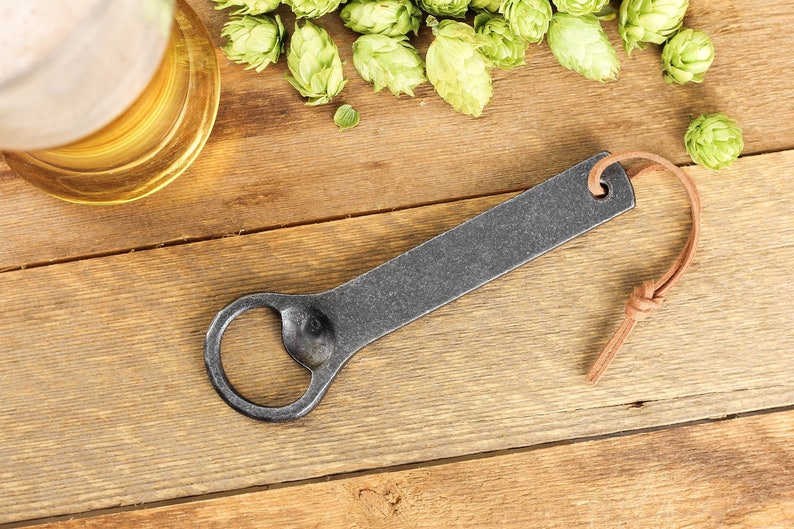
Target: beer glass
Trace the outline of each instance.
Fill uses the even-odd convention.
[[[112,204],[136,200],[164,187],[183,172],[197,156],[209,136],[217,112],[220,91],[219,70],[214,47],[204,25],[184,0],[0,0],[0,150],[10,168],[27,182],[56,197],[77,203]]]

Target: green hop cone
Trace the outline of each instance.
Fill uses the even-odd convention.
[[[257,72],[260,72],[271,63],[276,63],[283,49],[284,33],[284,27],[279,16],[258,15],[258,16],[245,15],[240,18],[235,18],[229,21],[224,26],[220,35],[228,40],[221,48],[230,61],[240,64],[247,64],[247,69],[255,68]]]
[[[578,16],[599,13],[605,7],[609,0],[552,0],[558,11]]]
[[[547,39],[552,54],[557,58],[561,65],[577,72],[588,78],[601,82],[616,80],[621,66],[615,50],[609,40],[598,19],[593,15],[576,16],[560,12],[556,12],[553,17],[550,26]]]
[[[214,0],[216,3],[216,9],[219,10],[230,8],[236,8],[232,13],[234,15],[260,15],[275,10],[280,4],[281,0]]]
[[[648,43],[661,44],[678,31],[682,24],[683,18],[689,5],[689,0],[623,0],[620,6],[618,29],[626,51],[629,56],[634,48],[644,49]]]
[[[416,0],[416,3],[422,10],[431,15],[446,17],[464,18],[468,9],[468,5],[469,0]]]
[[[534,43],[542,40],[548,29],[552,14],[552,10],[549,0],[503,0],[499,11],[508,22],[512,33],[528,42]]]
[[[510,29],[508,22],[501,16],[484,13],[480,13],[474,19],[474,26],[475,32],[483,37],[487,43],[480,50],[494,65],[505,70],[525,64],[525,54],[527,43],[522,39],[514,35]]]
[[[411,31],[418,34],[422,13],[410,0],[353,0],[340,11],[340,16],[345,26],[358,33],[365,34],[380,34],[392,37],[405,35]]]
[[[683,28],[664,45],[661,55],[665,81],[670,84],[677,83],[681,84],[689,82],[701,83],[706,72],[714,60],[714,47],[709,37],[703,31]]]
[[[472,27],[464,23],[446,19],[438,23],[432,19],[434,39],[428,47],[426,55],[426,65],[427,77],[439,95],[457,111],[476,117],[481,115],[484,107],[490,100],[493,92],[490,70],[490,61],[479,51],[485,44],[483,38],[475,33]]]
[[[334,11],[339,7],[341,0],[283,0],[283,3],[288,4],[297,18],[309,18],[311,19],[318,18]]]
[[[470,0],[469,7],[474,10],[480,12],[485,11],[491,13],[498,13],[502,2],[502,0]]]
[[[302,96],[308,98],[307,104],[312,105],[324,104],[330,102],[332,98],[341,92],[347,81],[344,77],[342,63],[337,47],[327,32],[321,27],[307,21],[300,28],[296,22],[287,53],[287,62],[290,73],[287,77],[288,82],[299,91]]]
[[[417,50],[408,41],[406,36],[391,37],[378,34],[360,36],[353,44],[353,62],[356,69],[366,81],[372,83],[376,92],[387,87],[396,97],[403,93],[413,96],[413,89],[426,80],[424,69],[424,64]]]
[[[742,135],[742,131],[737,122],[723,113],[704,114],[692,120],[685,134],[685,144],[687,152],[695,163],[711,169],[716,170],[729,167],[731,163],[739,157],[744,147]]]

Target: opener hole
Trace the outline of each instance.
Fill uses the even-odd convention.
[[[602,193],[598,195],[592,195],[594,199],[599,200],[604,200],[608,198],[611,192],[611,187],[609,183],[603,180],[600,181],[600,186],[602,190]]]
[[[250,310],[236,318],[225,331],[222,339],[221,350],[224,370],[234,388],[247,399],[264,406],[282,406],[293,402],[305,392],[310,382],[310,372],[288,355],[282,342],[281,318],[277,311],[267,308]]]

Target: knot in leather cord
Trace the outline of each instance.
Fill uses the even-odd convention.
[[[655,288],[655,284],[653,280],[647,280],[640,286],[635,287],[626,305],[625,312],[626,316],[636,321],[642,321],[648,318],[652,311],[661,307],[663,303],[663,297],[656,292]]]
[[[594,165],[588,177],[588,187],[593,196],[601,196],[605,193],[601,183],[601,174],[609,166],[627,159],[644,159],[653,162],[626,172],[633,179],[652,170],[665,170],[677,176],[687,192],[691,205],[692,225],[685,247],[662,277],[658,281],[646,280],[643,285],[635,288],[626,306],[626,317],[602,350],[588,373],[586,380],[595,383],[603,374],[637,322],[646,319],[651,312],[662,305],[664,294],[675,285],[693,261],[700,234],[700,212],[701,208],[700,197],[695,184],[689,176],[671,162],[656,154],[637,151],[607,155]]]

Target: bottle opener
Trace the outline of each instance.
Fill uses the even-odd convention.
[[[602,175],[603,196],[594,196],[588,188],[588,174],[595,163],[609,153],[600,153],[432,239],[339,286],[321,293],[298,295],[259,293],[243,296],[223,308],[211,323],[205,339],[204,358],[210,380],[221,398],[236,411],[255,419],[277,422],[299,419],[316,407],[343,366],[364,346],[634,207],[634,192],[628,177],[619,163],[609,166]],[[308,389],[295,401],[283,406],[273,407],[257,404],[240,395],[226,376],[221,359],[221,343],[224,332],[233,320],[248,310],[265,307],[278,311],[282,322],[282,341],[288,354],[311,373]]]

